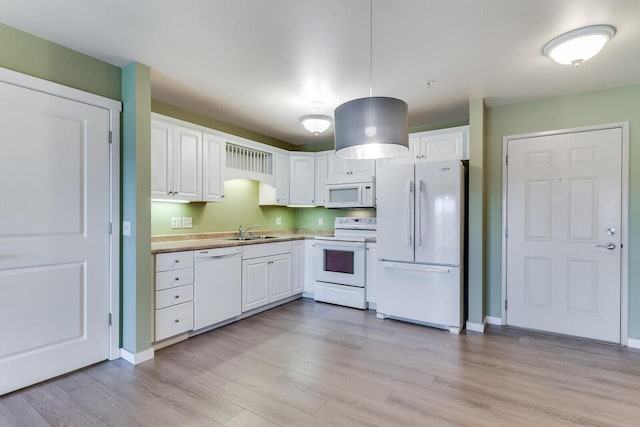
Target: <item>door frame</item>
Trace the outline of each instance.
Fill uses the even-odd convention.
[[[110,224],[105,224],[105,228],[110,227],[110,275],[109,279],[110,291],[110,299],[109,306],[111,317],[111,322],[109,336],[109,360],[120,359],[120,116],[122,109],[121,102],[42,79],[0,67],[0,82],[6,83],[32,90],[101,108],[109,112],[110,130],[111,137],[110,146],[110,175],[109,179],[110,191]]]
[[[513,141],[524,140],[536,137],[549,136],[612,129],[621,129],[622,133],[621,198],[621,228],[620,232],[621,244],[621,261],[620,266],[621,272],[620,331],[620,344],[626,346],[628,339],[628,261],[629,191],[629,121],[580,127],[503,136],[502,159],[502,227],[501,231],[502,247],[502,262],[501,279],[502,283],[501,296],[501,325],[505,326],[507,322],[507,313],[505,307],[505,302],[507,294],[507,240],[506,233],[508,220],[507,215],[508,209],[507,202],[508,180],[507,160],[508,152],[508,143]]]

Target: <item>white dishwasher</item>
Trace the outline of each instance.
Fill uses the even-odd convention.
[[[234,317],[241,314],[241,276],[242,266],[241,261],[242,249],[238,247],[223,248],[195,251],[194,309],[194,329],[198,330]]]

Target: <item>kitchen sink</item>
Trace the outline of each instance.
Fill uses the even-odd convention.
[[[225,240],[243,241],[247,241],[264,240],[277,238],[277,236],[249,236],[247,237],[238,237],[226,238]]]

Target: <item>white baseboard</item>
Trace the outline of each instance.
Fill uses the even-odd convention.
[[[303,299],[304,298],[314,299],[314,293],[312,292],[303,292],[302,295]]]
[[[154,347],[141,352],[137,353],[132,353],[125,349],[121,347],[121,358],[134,365],[141,363],[154,358]]]
[[[630,348],[640,349],[640,339],[636,339],[628,338],[627,342],[627,346]]]
[[[156,351],[169,346],[185,340],[189,338],[189,333],[185,333],[172,337],[169,338],[162,341],[153,343],[153,347],[154,351]]]
[[[471,331],[475,332],[484,333],[485,327],[486,317],[482,324],[475,323],[467,321],[466,323],[466,327],[467,331]]]
[[[499,317],[490,316],[486,316],[485,318],[485,322],[486,324],[495,325],[502,325],[502,319]]]

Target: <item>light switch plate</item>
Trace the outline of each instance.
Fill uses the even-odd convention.
[[[122,226],[122,235],[125,236],[130,236],[131,234],[131,222],[129,221],[123,221]]]
[[[282,225],[282,221],[281,217],[277,216],[279,217],[276,217],[276,225]]]
[[[321,217],[319,217],[317,222],[319,226],[322,226],[323,224],[323,218]]]
[[[180,217],[171,217],[171,228],[173,229],[177,229],[182,227],[182,218]]]
[[[182,217],[182,228],[192,228],[192,217]]]

